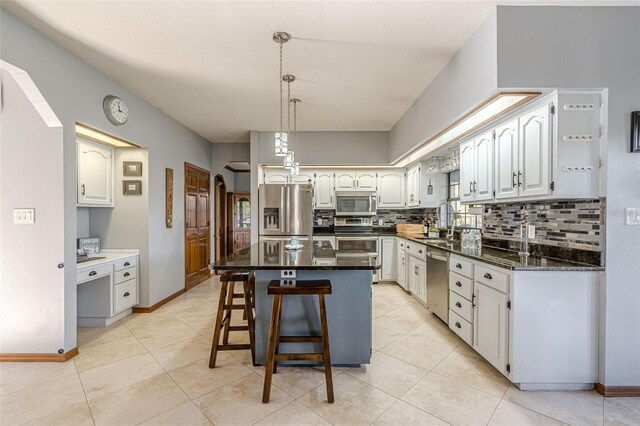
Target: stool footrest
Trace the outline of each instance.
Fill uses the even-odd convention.
[[[229,326],[229,330],[230,332],[235,331],[248,331],[249,329],[249,327],[245,325],[246,326]]]
[[[291,360],[312,361],[323,361],[323,353],[279,353],[274,355],[274,361],[286,361]]]
[[[233,305],[224,305],[223,308],[226,309],[240,310],[244,310],[245,309],[245,305],[235,304],[231,304]]]
[[[218,345],[218,350],[244,350],[251,349],[251,345],[249,344],[220,344],[222,345]]]
[[[322,336],[280,336],[279,341],[281,343],[291,343],[306,342],[321,343],[322,341]]]

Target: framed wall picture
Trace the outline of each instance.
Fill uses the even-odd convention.
[[[123,164],[123,176],[142,176],[142,162],[138,161],[124,161]]]
[[[631,152],[640,153],[640,111],[633,111],[631,117],[631,134],[630,138],[631,148],[630,146]]]
[[[165,184],[166,196],[166,228],[172,228],[173,220],[173,169],[169,168],[166,168]]]
[[[141,195],[142,193],[142,181],[138,180],[124,180],[123,183],[123,195]]]

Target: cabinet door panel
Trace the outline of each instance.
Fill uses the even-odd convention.
[[[381,279],[385,281],[395,281],[397,278],[397,264],[396,243],[395,238],[391,237],[381,237],[382,257],[382,264]]]
[[[520,118],[519,135],[519,158],[521,186],[520,187],[520,196],[530,196],[545,195],[550,193],[550,165],[551,161],[550,152],[551,135],[550,134],[550,103]]]
[[[267,171],[264,175],[264,183],[269,184],[280,184],[289,183],[290,179],[290,173],[287,171]]]
[[[78,204],[89,205],[103,205],[108,206],[113,205],[113,149],[97,144],[81,141],[77,141],[78,168],[77,173],[78,188],[77,199]]]
[[[327,172],[318,172],[315,176],[315,207],[319,209],[332,209],[335,207],[334,200],[334,182],[333,173]]]
[[[508,296],[485,285],[475,281],[474,290],[475,299],[474,318],[474,335],[473,348],[490,363],[501,372],[505,372],[508,356],[508,307],[507,309]]]
[[[491,131],[475,139],[475,154],[475,175],[473,185],[474,197],[476,201],[483,201],[493,199],[493,136]]]
[[[361,191],[376,191],[377,187],[377,174],[374,172],[356,172],[356,190]]]
[[[410,168],[407,172],[407,206],[415,206],[419,205],[420,191],[419,181],[420,177],[419,164]]]
[[[349,171],[350,172],[344,171],[346,172],[339,172],[335,173],[335,187],[336,191],[352,191],[356,190],[356,179],[355,172]]]
[[[460,145],[460,200],[463,202],[474,201],[473,183],[475,175],[474,146],[474,141],[469,141]]]
[[[290,182],[293,183],[304,184],[309,183],[313,183],[313,174],[309,173],[300,173],[299,175],[290,177]]]
[[[378,196],[378,208],[395,208],[404,207],[404,202],[405,198],[404,191],[404,183],[405,179],[404,172],[397,172],[382,172],[378,173],[378,182],[377,186]]]
[[[494,166],[495,168],[495,182],[496,198],[499,199],[517,197],[518,193],[517,179],[518,165],[518,121],[515,120],[496,129]]]

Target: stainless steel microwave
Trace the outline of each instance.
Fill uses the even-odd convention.
[[[336,216],[374,216],[377,212],[377,197],[375,192],[353,192],[336,192]]]

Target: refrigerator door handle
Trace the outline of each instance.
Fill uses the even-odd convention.
[[[286,206],[285,191],[286,187],[281,185],[280,190],[280,212],[279,219],[280,221],[279,226],[279,230],[281,234],[286,232],[284,226],[286,222],[285,213],[286,215],[286,210],[287,204]]]
[[[285,224],[286,222],[286,230],[285,232],[288,236],[291,232],[291,212],[292,208],[291,203],[291,188],[288,186],[286,186],[286,210],[285,208],[286,219]]]

